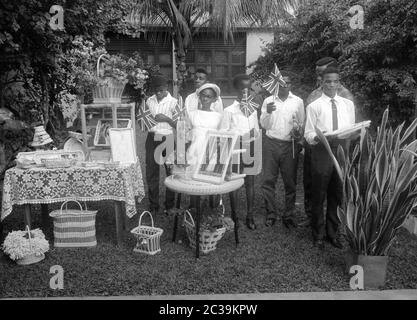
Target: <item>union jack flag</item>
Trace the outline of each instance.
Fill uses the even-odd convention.
[[[174,110],[173,115],[172,117],[173,121],[177,121],[179,119],[180,115],[184,110],[184,106],[182,97],[179,94],[178,98],[177,103]]]
[[[140,107],[139,108],[139,114],[137,117],[137,119],[140,125],[141,130],[144,131],[148,131],[157,124],[151,112],[147,107],[145,103],[144,106],[144,108]]]
[[[247,117],[248,117],[259,108],[259,104],[256,103],[252,101],[254,97],[250,95],[248,96],[244,96],[240,104],[240,108],[243,114]]]
[[[270,73],[269,78],[267,81],[262,84],[262,87],[275,96],[278,94],[279,86],[285,86],[286,84],[276,64],[274,64],[274,71]]]

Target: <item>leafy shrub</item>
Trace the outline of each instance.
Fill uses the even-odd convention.
[[[351,29],[349,24],[350,16],[348,12],[349,8],[356,3],[346,0],[310,0],[300,7],[294,18],[277,31],[276,41],[265,49],[265,56],[259,58],[255,64],[253,75],[255,79],[265,78],[272,68],[275,61],[281,69],[287,69],[299,74],[294,84],[294,91],[305,99],[315,86],[315,76],[314,65],[317,60],[325,56],[332,56],[338,60],[344,85],[354,94],[359,118],[370,119],[375,123],[379,123],[384,110],[389,107],[392,123],[398,123],[404,120],[409,121],[414,115],[414,102],[416,91],[417,65],[417,2],[404,0],[389,1],[383,0],[369,1],[363,5],[365,22],[364,29]]]

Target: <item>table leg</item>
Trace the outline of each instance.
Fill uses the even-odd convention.
[[[200,246],[199,248],[200,240],[200,229],[201,215],[200,196],[197,196],[196,199],[196,257],[198,260],[200,253]]]
[[[236,210],[237,196],[237,192],[230,192],[229,195],[230,199],[231,211],[232,220],[234,221],[234,228],[236,247],[239,243],[239,239],[238,232],[239,227],[238,224],[238,219]]]
[[[30,229],[31,227],[31,208],[29,204],[25,204],[24,207],[24,216],[25,226],[29,226]]]
[[[119,247],[122,246],[123,242],[123,223],[122,210],[121,203],[118,201],[114,201],[115,213],[116,224],[117,238],[117,244]]]
[[[48,228],[48,216],[49,218],[48,211],[48,205],[46,204],[41,204],[41,210],[42,228],[44,229],[44,233]]]
[[[173,235],[172,242],[175,242],[176,240],[177,231],[178,225],[178,210],[175,214],[174,218]],[[180,209],[181,201],[181,193],[178,193],[177,196],[176,208],[179,209]]]
[[[123,225],[123,230],[128,231],[130,230],[130,218],[127,216],[126,211],[126,207],[122,205],[121,205],[124,224]]]
[[[4,240],[3,235],[3,222],[0,221],[0,243],[3,243]]]
[[[178,193],[177,195],[176,208],[179,209],[181,208],[181,197],[182,199],[181,193]]]

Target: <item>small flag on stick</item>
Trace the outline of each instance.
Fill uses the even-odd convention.
[[[146,104],[144,104],[143,108],[141,107],[139,107],[139,114],[137,118],[137,119],[140,125],[141,130],[144,131],[148,131],[157,124],[151,112],[146,106]]]
[[[179,94],[177,101],[177,105],[176,103],[175,109],[173,113],[173,118],[172,116],[173,121],[177,121],[179,119],[180,115],[184,110],[184,106],[182,97]]]
[[[278,94],[280,84],[281,86],[285,86],[286,84],[276,64],[274,64],[274,68],[273,72],[270,73],[269,78],[267,81],[262,84],[262,87],[272,94],[273,94],[275,98]]]
[[[259,104],[253,102],[253,96],[249,95],[248,94],[248,89],[245,89],[245,92],[243,96],[242,100],[240,104],[240,108],[243,114],[247,117],[248,117],[259,108]]]

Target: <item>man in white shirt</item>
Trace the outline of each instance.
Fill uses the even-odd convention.
[[[306,217],[305,221],[301,224],[307,226],[311,225],[312,195],[313,192],[312,187],[311,162],[311,146],[304,140],[304,153],[303,174],[304,196],[304,205]],[[336,59],[332,57],[325,57],[320,59],[316,63],[316,72],[317,86],[315,90],[308,96],[305,105],[307,106],[322,96],[323,92],[322,87],[322,74],[324,70],[328,67],[336,67],[337,69],[338,64]],[[354,101],[353,96],[348,89],[346,89],[341,83],[337,91],[337,94],[342,97]]]
[[[160,163],[156,162],[155,157],[160,160],[161,156],[166,157],[166,150],[162,151],[162,155],[155,155],[155,150],[159,151],[158,146],[167,140],[173,143],[174,139],[173,134],[173,129],[176,125],[172,118],[177,103],[177,99],[173,98],[167,90],[168,87],[166,78],[162,76],[155,76],[152,80],[152,86],[155,94],[148,98],[146,102],[147,106],[151,112],[157,124],[149,130],[145,144],[146,154],[146,178],[148,186],[149,210],[153,213],[159,212],[159,192],[160,170]],[[174,210],[175,198],[175,193],[167,188],[165,199],[165,212],[169,215],[171,210]],[[164,165],[167,177],[170,173],[170,169],[165,162]],[[156,139],[162,136],[162,140]]]
[[[187,114],[188,113],[193,110],[195,110],[199,109],[199,98],[196,92],[194,92],[189,95],[186,98],[184,103]],[[208,83],[208,75],[206,70],[202,69],[197,69],[195,73],[195,88],[196,90],[206,83]],[[220,96],[219,98],[211,107],[212,110],[221,113],[223,112],[223,104]]]
[[[245,74],[237,74],[233,80],[233,85],[237,95],[237,99],[229,106],[224,109],[223,122],[220,128],[235,132],[239,134],[239,138],[237,143],[238,149],[246,149],[246,153],[240,157],[240,167],[237,171],[246,174],[244,179],[246,194],[247,213],[246,216],[246,226],[251,230],[257,229],[254,219],[253,214],[255,194],[255,176],[259,174],[261,169],[261,157],[257,155],[261,152],[260,140],[256,140],[260,137],[260,132],[258,120],[258,113],[256,109],[247,117],[242,110],[242,100],[245,93],[249,95],[251,84],[251,80],[249,76]],[[230,193],[231,202],[237,203],[237,191]]]
[[[318,248],[323,249],[324,245],[323,240],[327,240],[334,246],[342,249],[342,245],[337,237],[337,232],[340,221],[337,216],[337,207],[340,203],[342,199],[342,186],[330,156],[322,143],[320,142],[315,130],[315,126],[323,132],[330,132],[344,128],[349,127],[355,123],[355,108],[352,101],[342,97],[337,94],[339,86],[339,73],[337,68],[329,67],[322,73],[323,79],[322,84],[323,94],[316,100],[307,106],[307,118],[305,132],[305,137],[307,141],[312,147],[311,159],[312,181],[312,219],[311,223],[314,243]],[[341,145],[347,152],[347,140],[337,139],[329,136],[328,140],[334,154],[337,154],[338,145]],[[327,209],[326,220],[324,216],[323,206],[327,195]]]
[[[285,209],[282,220],[285,227],[298,227],[295,218],[296,180],[298,158],[298,154],[301,150],[301,146],[298,142],[293,144],[293,134],[295,129],[301,128],[305,118],[304,105],[302,99],[296,96],[290,91],[291,87],[291,78],[287,73],[282,72],[283,78],[286,83],[285,87],[280,85],[277,97],[271,96],[266,98],[262,106],[262,112],[260,120],[262,126],[266,131],[262,153],[263,161],[263,174],[262,189],[267,213],[265,226],[271,226],[275,224],[277,217],[277,213],[275,201],[275,187],[280,171],[284,183],[285,195]]]

